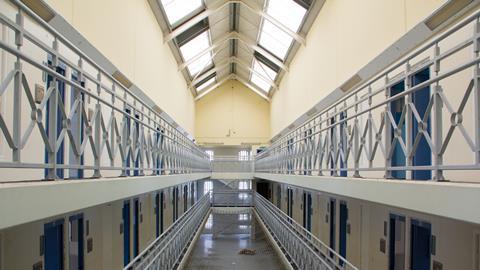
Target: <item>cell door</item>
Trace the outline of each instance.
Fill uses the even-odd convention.
[[[191,195],[190,199],[191,197],[191,206],[193,206],[195,202],[195,193],[196,195],[195,188],[195,183],[191,183],[191,192],[190,197]]]
[[[134,211],[133,226],[134,224],[133,231],[133,253],[134,257],[138,256],[139,252],[139,228],[140,218],[139,220],[140,212],[140,203],[138,199],[135,199],[134,202]]]
[[[156,237],[159,237],[163,232],[163,212],[164,196],[163,191],[161,191],[155,195],[155,204],[156,224]]]
[[[405,232],[406,226],[405,222],[405,218],[406,217],[392,214],[390,215],[389,226],[389,270],[405,270]]]
[[[172,203],[173,207],[173,222],[175,222],[177,220],[178,216],[178,205],[179,195],[179,191],[178,187],[174,187],[173,190],[173,199]]]
[[[293,211],[293,189],[289,188],[287,190],[287,214],[291,219],[292,217]]]
[[[336,238],[336,200],[334,199],[330,199],[329,208],[330,218],[329,223],[330,227],[329,228],[330,244],[330,248],[333,250],[335,250],[336,244],[335,246]],[[333,257],[334,253],[330,253],[330,256]]]
[[[124,266],[126,266],[130,261],[130,201],[124,201],[123,209],[122,210],[123,230],[123,239],[124,259]]]
[[[393,147],[393,153],[391,161],[391,167],[402,167],[406,165],[406,158],[398,139]],[[402,112],[405,105],[405,99],[406,98],[402,97],[390,103],[390,108],[395,124],[398,126],[400,123]],[[391,87],[390,92],[390,96],[394,96],[404,91],[405,87],[404,80]],[[406,175],[405,170],[392,170],[391,174],[393,178],[398,179],[405,179]],[[405,124],[402,124],[401,133],[401,138],[405,143]],[[393,127],[391,129],[391,140],[393,144],[395,133]]]
[[[185,213],[187,211],[188,207],[188,185],[185,185],[183,189],[183,212]]]
[[[68,242],[69,248],[69,270],[83,270],[84,268],[84,221],[83,214],[80,214],[69,217],[69,244]]]
[[[304,192],[303,195],[303,227],[309,231],[310,233],[311,229],[311,225],[312,205],[312,198],[310,193],[306,192]]]
[[[431,246],[430,248],[431,240],[431,223],[423,222],[418,220],[412,219],[411,224],[411,237],[410,254],[411,270],[430,270],[431,260]]]
[[[45,269],[50,270],[64,270],[63,260],[64,262],[64,250],[63,231],[64,219],[60,219],[53,222],[48,223],[44,225],[44,240],[45,246],[44,255]]]
[[[419,140],[412,162],[414,166],[430,166],[432,161],[432,152],[424,136],[422,136]],[[427,109],[430,98],[430,86],[426,86],[412,94],[412,100],[420,118],[423,119]],[[428,68],[418,72],[412,76],[412,86],[415,86],[424,82],[430,79],[430,73]],[[412,178],[418,180],[427,180],[431,179],[431,170],[414,170],[412,173]],[[418,134],[419,127],[418,122],[413,116],[412,118],[412,145],[415,141],[415,138]],[[430,116],[425,123],[427,133],[431,135],[430,128]]]
[[[46,132],[49,137],[50,135],[50,128],[52,125],[56,126],[56,138],[58,139],[62,131],[63,123],[63,117],[61,113],[61,109],[58,103],[57,108],[53,108],[50,98],[46,105]],[[63,139],[60,145],[56,154],[56,164],[64,164],[64,143]],[[62,103],[65,104],[65,83],[62,81],[57,81],[57,87],[58,93]],[[65,66],[61,64],[56,67],[56,72],[61,75],[65,76]],[[57,178],[64,179],[64,169],[56,169],[55,173]],[[53,80],[53,76],[49,75],[47,77],[47,89],[52,87]],[[45,163],[50,163],[50,162],[47,150],[45,150]],[[48,169],[45,169],[45,177],[49,176],[48,175]],[[51,61],[48,61],[49,65],[52,65]]]
[[[281,209],[282,208],[281,203],[282,202],[281,199],[281,187],[279,184],[277,187],[277,201],[276,199],[277,208]]]
[[[346,258],[347,254],[347,232],[348,212],[348,208],[346,202],[341,201],[343,202],[340,202],[339,223],[339,254],[344,258]],[[344,262],[343,261],[339,261],[339,265],[343,266]]]

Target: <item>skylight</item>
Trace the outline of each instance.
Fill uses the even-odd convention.
[[[293,32],[297,32],[304,17],[307,10],[292,0],[270,0],[268,4],[266,12]],[[259,41],[259,44],[269,50],[274,54],[281,59],[284,59],[293,40],[293,38],[274,24],[267,20],[264,20]]]
[[[203,83],[197,87],[196,86],[197,92],[198,92],[203,90],[214,83],[215,81],[215,77],[213,77]]]
[[[185,61],[187,62],[209,47],[210,46],[209,31],[205,31],[179,48]],[[211,52],[207,52],[188,65],[187,67],[191,76],[195,75],[199,72],[206,69],[206,67],[211,66],[212,62]]]
[[[253,83],[261,89],[266,92],[268,92],[271,86],[269,82],[267,81],[274,81],[277,74],[276,72],[267,66],[258,61],[259,60],[254,59],[253,64],[253,70],[257,72],[252,72],[251,78],[251,82]]]
[[[170,24],[173,25],[194,11],[198,9],[202,6],[202,0],[161,0],[161,2]]]

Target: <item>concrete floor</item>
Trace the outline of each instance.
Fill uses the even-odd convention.
[[[201,235],[196,243],[188,263],[185,269],[196,270],[245,269],[251,270],[260,269],[264,270],[275,269],[283,269],[281,263],[262,230],[250,214],[219,214],[213,213],[210,216]],[[255,255],[243,255],[238,252],[243,249],[248,249],[255,250]]]

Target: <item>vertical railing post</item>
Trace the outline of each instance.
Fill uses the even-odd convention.
[[[49,87],[53,87],[54,88],[49,98],[48,105],[48,131],[49,143],[51,147],[47,154],[48,162],[50,166],[47,171],[46,179],[56,179],[58,178],[56,170],[57,168],[57,162],[56,158],[57,150],[56,144],[57,138],[57,124],[58,102],[59,91],[58,90],[58,82],[55,76],[51,76],[52,78],[51,82]],[[58,42],[56,37],[53,42],[53,49],[54,53],[52,56],[52,72],[56,73],[58,65]]]
[[[12,162],[21,162],[21,116],[22,92],[22,88],[21,84],[23,73],[22,68],[22,64],[19,56],[16,57],[15,68],[16,72],[14,78],[14,88],[13,111],[13,143],[14,145],[12,153]],[[19,51],[23,45],[23,34],[21,30],[15,30],[15,43]],[[21,10],[19,9],[16,15],[16,22],[19,26],[23,28],[24,24],[24,18]]]
[[[383,117],[384,124],[385,144],[385,174],[384,178],[389,179],[393,178],[392,177],[392,171],[390,170],[391,164],[391,158],[389,154],[390,150],[392,146],[391,140],[392,136],[391,132],[391,128],[390,117],[389,119],[388,115],[390,112],[391,107],[391,103],[389,101],[386,105],[385,103],[385,109],[382,117]],[[390,88],[388,87],[389,80],[388,75],[385,75],[385,86],[386,84],[385,90],[384,88],[385,93],[385,97],[387,100],[390,96]]]
[[[413,106],[413,97],[414,93],[410,93],[405,97],[406,101],[404,106],[406,111],[404,123],[405,129],[405,139],[406,151],[405,155],[406,159],[406,166],[413,166],[413,150],[412,148],[414,137],[419,135],[417,134],[413,134],[413,127],[412,110],[411,106]],[[408,91],[412,86],[412,82],[410,74],[411,68],[410,63],[407,61],[405,65],[405,76],[404,81],[405,87],[404,91]],[[405,175],[406,179],[413,179],[413,174],[414,176],[413,170],[405,170]]]
[[[433,121],[434,143],[435,148],[433,152],[434,152],[434,163],[433,180],[438,181],[444,181],[443,171],[437,167],[443,165],[443,155],[441,152],[443,141],[443,135],[442,137],[443,129],[443,119],[442,114],[443,102],[440,94],[443,90],[438,81],[433,88],[433,96],[434,100],[433,113],[434,117]],[[434,70],[435,76],[438,76],[440,69],[440,59],[439,61],[440,49],[438,45],[439,44],[435,44],[434,51]]]
[[[102,133],[101,124],[102,112],[99,100],[97,99],[95,106],[95,117],[94,122],[95,120],[94,130],[95,128],[94,135],[94,143],[96,152],[94,155],[94,169],[93,178],[101,178],[100,168],[102,151],[101,142]],[[99,69],[97,76],[97,95],[100,99],[101,95],[101,72]]]
[[[358,94],[355,94],[355,105],[354,107],[355,115],[353,130],[352,130],[354,138],[353,139],[353,152],[352,156],[354,160],[354,170],[353,177],[357,178],[361,177],[359,171],[359,165],[360,159],[361,157],[359,152],[360,150],[359,148],[360,138],[362,135],[360,132],[361,128],[359,127],[358,110],[359,105],[358,102]],[[363,144],[365,149],[365,138],[362,138]],[[347,162],[346,166],[348,169],[348,160],[345,162]]]
[[[478,62],[474,67],[474,87],[473,91],[474,91],[473,95],[474,99],[474,115],[473,115],[475,131],[475,164],[478,165],[480,164],[480,116],[479,118],[480,112],[480,68]],[[478,17],[475,21],[474,34],[474,56],[476,60],[479,57],[480,47],[480,23]]]

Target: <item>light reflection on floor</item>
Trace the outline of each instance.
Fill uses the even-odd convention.
[[[263,232],[257,224],[252,226],[251,214],[211,214],[205,225],[204,229],[195,246],[188,263],[185,269],[195,270],[206,269],[210,270],[231,269],[246,269],[251,270],[260,269],[264,270],[275,269],[283,269],[273,249],[267,241]],[[245,248],[255,250],[255,255],[246,255],[238,254],[240,250]],[[254,240],[250,236],[255,235]]]

